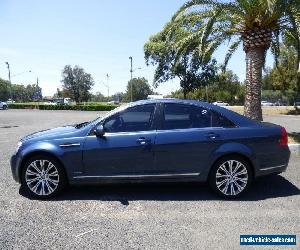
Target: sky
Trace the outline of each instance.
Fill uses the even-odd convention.
[[[106,75],[109,74],[108,83],[110,90],[110,94],[125,91],[127,83],[130,78],[130,65],[129,56],[133,56],[134,77],[145,77],[152,84],[155,67],[145,65],[143,48],[144,44],[152,34],[159,32],[185,0],[179,0],[84,0],[0,0],[0,25],[1,29],[0,50],[0,77],[8,80],[8,72],[5,62],[9,62],[13,83],[31,84],[36,82],[37,77],[44,96],[53,95],[61,85],[61,73],[65,65],[78,65],[84,68],[86,72],[91,74],[95,82],[93,93],[100,91],[103,95],[107,95],[106,80]],[[228,66],[236,73],[242,82],[245,77],[245,55],[241,47],[233,57]],[[155,91],[165,95],[180,88],[178,78],[166,83],[161,84]],[[221,63],[225,56],[227,44],[223,44],[214,56]],[[271,65],[272,61],[269,54],[267,60],[267,65]]]

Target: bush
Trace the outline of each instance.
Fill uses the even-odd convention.
[[[110,111],[116,108],[117,106],[118,105],[104,104],[81,105],[83,104],[77,105],[53,105],[37,104],[17,103],[12,103],[14,104],[10,104],[7,106],[11,109],[30,109],[49,110],[71,110],[90,111]]]

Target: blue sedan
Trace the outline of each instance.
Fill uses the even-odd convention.
[[[166,99],[133,102],[112,111],[105,116],[89,122],[46,130],[29,135],[20,140],[14,154],[11,159],[11,167],[13,178],[24,186],[28,193],[37,198],[50,198],[62,191],[67,184],[89,184],[121,182],[148,181],[155,182],[178,181],[193,182],[208,182],[212,189],[219,195],[229,198],[238,197],[247,191],[255,178],[269,174],[280,173],[286,170],[289,161],[290,153],[287,142],[287,134],[284,128],[273,124],[254,121],[227,109],[203,102],[187,100]]]

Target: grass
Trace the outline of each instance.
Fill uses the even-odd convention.
[[[288,133],[288,143],[291,144],[296,144],[300,143],[300,133],[295,133],[296,132],[292,133]]]
[[[262,107],[263,116],[264,115],[287,115],[294,114],[295,110],[294,106],[277,106],[273,107]],[[243,114],[244,112],[244,107],[242,106],[231,106],[233,107],[229,107],[229,109],[238,113]]]

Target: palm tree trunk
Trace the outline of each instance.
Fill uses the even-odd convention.
[[[262,71],[265,59],[265,49],[261,47],[254,47],[246,51],[246,89],[245,98],[244,113],[246,117],[256,120],[261,121],[263,120],[262,116],[261,99],[261,91]]]

